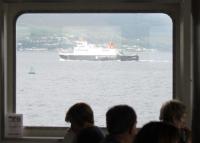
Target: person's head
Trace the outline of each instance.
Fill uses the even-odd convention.
[[[93,126],[94,122],[94,119],[93,112],[91,108],[88,104],[84,103],[77,103],[75,104],[69,108],[69,109],[66,114],[65,120],[66,122],[70,122],[71,124],[71,128],[74,128],[74,130],[78,130],[82,128],[86,125],[88,124],[92,124]]]
[[[127,105],[118,105],[109,109],[106,114],[106,121],[107,129],[110,135],[118,135],[127,133],[131,136],[130,137],[132,136],[132,138],[134,137],[136,130],[136,125],[137,119],[136,114],[133,108]]]
[[[135,142],[133,143],[178,143],[180,138],[179,133],[179,129],[174,126],[170,124],[163,122],[149,122],[141,128],[141,129],[138,133],[135,138]]]
[[[185,124],[186,120],[185,122],[186,114],[186,106],[181,102],[177,100],[172,100],[165,102],[162,106],[160,112],[160,117],[159,117],[161,121],[167,122],[172,124],[176,126],[178,128],[184,128],[186,123]]]

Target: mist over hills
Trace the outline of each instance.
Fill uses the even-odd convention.
[[[30,25],[35,25],[40,24],[38,25],[57,26],[81,25],[91,25],[113,24],[117,24],[121,25],[126,24],[123,22],[127,22],[130,24],[135,24],[142,23],[139,21],[142,21],[144,25],[147,22],[153,26],[161,25],[166,26],[169,24],[171,24],[171,20],[169,16],[165,14],[149,13],[134,13],[136,14],[126,13],[122,14],[116,13],[112,14],[106,13],[99,13],[93,14],[89,13],[79,14],[81,13],[77,13],[61,14],[63,13],[58,14],[54,14],[48,13],[50,14],[44,14],[36,13],[34,14],[24,14],[20,16],[19,17],[17,21],[18,26],[19,25],[23,24]]]
[[[138,13],[134,14],[128,13],[122,14],[124,13],[96,13],[92,14],[87,13],[81,14],[76,13],[66,14],[41,14],[24,14],[19,17],[16,24],[17,41],[23,41],[29,37],[39,39],[43,36],[50,37],[48,36],[61,37],[66,37],[64,42],[68,44],[74,40],[82,38],[95,43],[103,43],[111,40],[119,45],[125,44],[130,45],[135,45],[146,48],[157,48],[167,50],[172,48],[172,21],[168,15],[164,14],[150,13],[152,14]],[[52,41],[56,42],[55,40]]]

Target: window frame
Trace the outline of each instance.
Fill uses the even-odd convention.
[[[137,0],[125,2],[122,1],[108,2],[105,0],[105,2],[91,2],[88,0],[87,4],[80,2],[68,2],[64,1],[54,2],[44,2],[40,3],[31,1],[32,2],[12,2],[4,4],[5,11],[4,22],[4,46],[3,50],[4,56],[4,68],[3,66],[4,74],[4,97],[6,102],[4,104],[4,118],[7,113],[15,113],[16,111],[15,106],[16,108],[16,48],[15,50],[16,44],[15,36],[16,34],[16,20],[21,14],[28,13],[91,13],[149,13],[163,13],[168,15],[171,17],[173,24],[173,51],[173,75],[172,73],[173,81],[173,90],[173,98],[180,99],[184,100],[185,96],[187,96],[183,91],[183,85],[180,83],[183,81],[184,71],[181,66],[184,61],[180,60],[183,58],[189,59],[191,57],[185,57],[181,52],[182,50],[187,52],[186,48],[181,49],[180,32],[181,34],[180,23],[181,25],[180,16],[180,1],[171,1],[157,2],[152,0],[149,2],[138,2]],[[58,141],[58,140],[62,139],[66,129],[65,127],[24,127],[24,139],[28,139],[32,138],[39,139],[43,138],[47,140],[49,139]],[[191,90],[188,86],[187,90]]]

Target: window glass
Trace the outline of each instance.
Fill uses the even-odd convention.
[[[105,127],[105,116],[106,112],[111,106],[119,104],[127,104],[131,106],[135,109],[138,116],[138,127],[151,120],[158,120],[160,107],[163,102],[172,98],[172,63],[172,21],[168,15],[160,13],[70,13],[62,14],[39,13],[35,14],[23,14],[17,19],[16,26],[16,108],[16,112],[23,114],[24,126],[70,126],[64,120],[67,109],[75,103],[80,102],[86,102],[94,109],[95,124],[99,126]]]

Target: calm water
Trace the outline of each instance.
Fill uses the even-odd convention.
[[[72,105],[77,102],[86,102],[91,105],[94,111],[95,121],[96,125],[105,126],[105,114],[108,108],[117,104],[127,104],[135,108],[138,117],[138,126],[142,125],[148,121],[153,120],[158,120],[160,106],[164,101],[172,98],[172,59],[171,54],[157,51],[139,54],[141,60],[137,62],[135,61],[126,61],[122,62],[118,61],[60,61],[57,51],[51,52],[45,51],[41,52],[37,51],[21,51],[17,53],[17,113],[22,113],[24,118],[24,125],[33,126],[69,126],[64,121],[66,110]],[[32,69],[36,74],[27,74]]]

